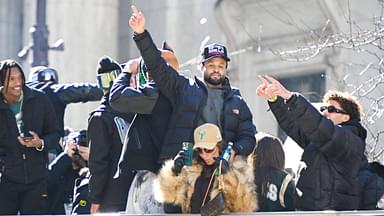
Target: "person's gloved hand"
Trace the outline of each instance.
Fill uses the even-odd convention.
[[[189,156],[188,157],[188,152],[184,150],[180,150],[178,154],[175,156],[174,160],[174,164],[172,170],[175,175],[178,176],[181,171],[181,170],[185,164],[184,160],[188,160]]]
[[[215,158],[216,162],[216,166],[219,170],[220,168],[220,163],[221,165],[221,174],[223,174],[227,173],[230,168],[229,162],[223,158],[221,157],[217,157]]]

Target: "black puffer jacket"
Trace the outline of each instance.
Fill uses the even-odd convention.
[[[38,134],[41,139],[44,139],[45,146],[43,151],[38,151],[34,148],[28,148],[20,144],[16,137],[20,135],[19,134],[14,114],[11,110],[8,105],[4,103],[4,99],[3,94],[0,94],[0,155],[5,154],[5,167],[4,176],[11,181],[24,184],[32,183],[46,178],[48,173],[48,158],[47,154],[48,150],[54,149],[59,139],[59,129],[52,105],[48,98],[43,92],[24,86],[23,91],[24,96],[22,110],[23,114],[24,132],[26,134],[29,130],[34,131]]]
[[[161,56],[152,39],[148,31],[143,33],[134,35],[134,39],[145,62],[150,74],[153,78],[161,93],[165,95],[170,101],[173,107],[173,111],[169,127],[160,156],[162,160],[174,157],[181,148],[181,143],[186,141],[193,142],[193,131],[198,125],[198,120],[205,105],[207,100],[207,87],[202,81],[196,78],[193,80],[179,74],[170,66],[165,61]],[[251,153],[255,145],[255,137],[256,129],[252,122],[252,115],[247,105],[236,88],[231,87],[227,78],[224,85],[225,91],[221,120],[223,140],[226,143],[230,141],[234,143],[233,148],[237,154],[246,155]]]
[[[306,164],[306,168],[302,170],[297,185],[296,208],[300,210],[353,210],[359,208],[358,201],[358,186],[356,178],[362,160],[364,155],[366,132],[359,122],[351,121],[338,125],[334,125],[332,121],[320,114],[304,97],[299,94],[294,94],[286,104],[281,97],[275,103],[269,103],[270,107],[282,129],[304,149],[302,160]]]

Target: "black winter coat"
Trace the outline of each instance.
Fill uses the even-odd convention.
[[[153,78],[161,93],[165,95],[170,101],[172,105],[173,111],[164,143],[160,156],[162,160],[173,158],[181,148],[182,142],[193,142],[193,131],[198,125],[198,120],[207,101],[207,87],[202,81],[196,78],[194,80],[179,74],[170,66],[165,61],[161,56],[159,51],[156,47],[148,31],[141,34],[135,34],[134,39],[144,61],[149,71],[150,76]],[[252,115],[246,103],[240,95],[238,90],[230,86],[228,79],[226,79],[224,101],[221,118],[222,132],[224,143],[230,142],[234,143],[233,148],[237,154],[244,155],[249,155],[254,148],[256,142],[254,137],[256,129],[252,122]]]
[[[27,85],[45,92],[48,97],[51,101],[55,110],[56,115],[58,123],[60,130],[60,135],[64,138],[64,117],[66,106],[71,103],[75,103],[93,101],[99,101],[103,95],[103,91],[95,84],[84,83],[62,84],[56,84],[52,82],[28,82]]]
[[[89,165],[91,176],[89,186],[90,184],[90,191],[89,198],[92,203],[101,204],[101,207],[111,205],[121,205],[125,207],[128,194],[129,187],[133,177],[133,173],[124,167],[121,171],[119,178],[113,178],[116,172],[120,154],[123,146],[122,142],[125,136],[125,130],[129,128],[133,115],[128,115],[115,112],[109,105],[108,100],[109,95],[105,95],[102,99],[101,104],[96,110],[91,113],[88,126],[88,136],[90,148]]]
[[[48,164],[48,150],[54,149],[59,140],[59,130],[53,107],[47,96],[43,92],[24,86],[23,91],[24,96],[22,110],[23,114],[24,132],[26,134],[29,130],[34,131],[38,134],[40,138],[44,140],[45,146],[43,151],[38,151],[34,148],[29,148],[21,145],[17,139],[19,134],[14,114],[4,100],[3,94],[0,94],[0,155],[5,155],[5,170],[2,176],[12,181],[23,184],[29,184],[47,178],[48,170],[47,168]]]
[[[137,135],[136,139],[131,139],[123,155],[123,163],[132,169],[137,170],[149,170],[156,173],[162,164],[159,161],[159,156],[166,132],[167,132],[172,109],[170,102],[164,95],[158,92],[158,90],[153,82],[136,89],[129,87],[130,74],[123,73],[115,80],[111,89],[110,100],[111,107],[116,110],[123,113],[138,113],[132,125],[132,136]]]
[[[279,124],[284,131],[304,149],[301,161],[305,162],[307,167],[301,171],[296,190],[296,208],[300,210],[354,210],[359,208],[358,199],[358,186],[356,178],[362,160],[364,155],[366,131],[360,123],[351,121],[340,125],[334,125],[332,121],[325,117],[310,104],[304,97],[299,94],[294,94],[286,104],[281,97],[274,103],[269,102],[270,107]]]

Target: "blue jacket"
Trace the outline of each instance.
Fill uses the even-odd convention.
[[[280,126],[304,151],[301,160],[306,163],[306,168],[302,170],[296,187],[296,194],[295,207],[300,210],[354,210],[359,208],[358,199],[358,185],[356,178],[364,155],[366,131],[359,122],[351,121],[338,125],[334,125],[334,123],[319,112],[300,94],[294,94],[291,99],[286,102],[280,97],[275,103],[268,103]]]
[[[181,148],[181,144],[186,141],[193,142],[193,131],[198,125],[198,120],[206,103],[207,97],[207,87],[201,80],[188,78],[179,74],[170,66],[165,61],[161,56],[159,51],[156,47],[148,31],[141,34],[135,34],[134,39],[144,61],[149,71],[150,76],[153,78],[161,93],[165,95],[171,103],[173,110],[162,150],[160,154],[160,159],[163,160],[174,157]],[[221,122],[223,139],[224,143],[230,142],[234,143],[233,148],[237,154],[244,155],[250,154],[254,148],[256,142],[254,137],[256,129],[252,122],[252,115],[247,105],[239,93],[238,89],[231,87],[227,78],[224,87],[226,89],[222,111]]]

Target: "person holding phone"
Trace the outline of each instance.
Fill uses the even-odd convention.
[[[41,214],[45,213],[47,198],[48,151],[54,148],[60,137],[59,130],[53,107],[51,103],[45,94],[37,90],[30,88],[25,85],[25,78],[22,67],[14,60],[4,60],[0,62],[0,120],[0,154],[4,163],[3,169],[0,181],[0,215],[33,214]]]
[[[240,155],[236,155],[231,163],[222,158],[224,150],[224,145],[219,127],[210,123],[206,123],[194,129],[194,151],[191,159],[187,150],[181,150],[174,159],[168,160],[160,170],[157,178],[154,183],[156,192],[155,197],[159,202],[163,203],[165,212],[170,213],[200,213],[201,209],[218,195],[222,191],[225,202],[223,205],[224,212],[251,212],[257,210],[257,201],[252,162],[248,164],[246,159]],[[192,160],[192,165],[187,166],[188,160]]]

